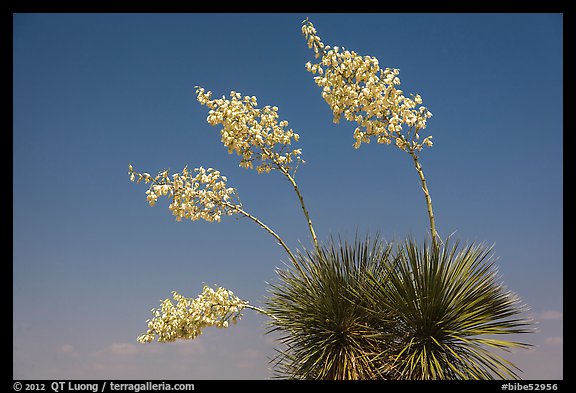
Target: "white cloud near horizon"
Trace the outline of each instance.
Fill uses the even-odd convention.
[[[552,337],[547,337],[544,341],[545,344],[557,346],[555,345],[563,345],[563,336],[550,336]]]
[[[563,319],[563,314],[561,311],[555,310],[547,310],[537,314],[537,318],[544,320],[559,320]]]

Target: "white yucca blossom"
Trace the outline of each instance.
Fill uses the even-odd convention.
[[[181,172],[170,175],[168,170],[161,172],[154,178],[147,173],[138,173],[133,171],[132,165],[129,165],[129,173],[131,181],[150,183],[150,188],[146,191],[148,203],[153,207],[160,196],[168,196],[172,201],[169,207],[178,222],[184,219],[196,220],[203,219],[210,222],[219,222],[222,216],[238,213],[242,206],[235,189],[227,187],[227,178],[218,171],[212,168],[195,168],[192,173],[185,167]]]
[[[299,135],[288,127],[288,121],[279,119],[277,106],[265,106],[259,110],[256,96],[243,96],[238,92],[232,91],[229,98],[211,99],[212,93],[196,85],[196,93],[198,102],[210,108],[207,121],[211,125],[222,125],[221,134],[221,141],[227,147],[230,154],[235,153],[241,158],[240,166],[246,168],[254,168],[260,173],[268,173],[276,168],[288,174],[302,162],[301,156],[301,149],[292,149],[290,145],[299,140]]]
[[[309,214],[305,206],[303,197],[295,180],[295,176],[299,165],[305,161],[301,159],[301,148],[292,149],[291,144],[299,140],[299,135],[288,127],[288,121],[279,119],[277,106],[265,106],[259,110],[256,96],[245,96],[235,91],[230,92],[230,100],[223,97],[219,99],[212,99],[212,92],[208,91],[201,87],[196,86],[197,99],[200,104],[205,105],[210,109],[207,119],[208,123],[214,126],[218,124],[222,125],[221,134],[221,141],[227,147],[230,154],[235,153],[241,158],[240,166],[246,168],[255,168],[258,173],[268,173],[273,170],[277,170],[288,179],[297,195],[308,225],[314,244],[318,247],[318,240]]]
[[[147,332],[137,338],[137,342],[146,343],[152,342],[156,338],[158,342],[172,342],[178,339],[193,339],[200,335],[204,328],[212,326],[223,328],[229,327],[230,322],[235,324],[241,316],[241,311],[247,307],[253,308],[245,301],[236,296],[232,291],[221,287],[212,288],[205,285],[201,294],[194,298],[187,298],[175,291],[172,294],[175,304],[169,299],[162,300],[160,308],[152,310],[153,318],[147,321],[148,325]]]
[[[400,84],[399,70],[391,68],[380,69],[378,58],[368,56],[363,56],[336,46],[332,47],[324,45],[311,22],[306,19],[302,27],[302,32],[306,38],[309,47],[314,50],[318,63],[307,62],[306,69],[319,76],[313,77],[317,85],[322,88],[322,96],[333,112],[334,122],[338,123],[341,117],[359,124],[354,133],[354,148],[359,148],[362,143],[370,143],[371,137],[375,137],[378,143],[389,144],[394,141],[396,146],[405,151],[419,151],[425,146],[432,146],[431,135],[420,141],[420,131],[426,128],[426,120],[432,116],[425,106],[417,106],[423,103],[420,95],[406,97],[402,91],[395,87]]]

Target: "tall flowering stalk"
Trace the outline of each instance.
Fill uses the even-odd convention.
[[[373,137],[378,143],[387,145],[393,142],[398,148],[411,156],[425,196],[433,244],[437,245],[438,234],[436,227],[431,198],[422,167],[419,161],[419,154],[425,146],[432,146],[432,136],[427,136],[420,141],[422,131],[426,128],[427,119],[433,115],[423,104],[420,94],[405,96],[403,91],[397,88],[400,82],[398,69],[380,67],[378,59],[371,56],[362,56],[355,52],[337,46],[331,47],[323,43],[312,23],[307,18],[303,23],[302,32],[306,39],[309,48],[313,49],[317,62],[308,62],[305,67],[309,72],[319,75],[313,78],[317,85],[322,88],[322,96],[333,112],[333,121],[338,124],[341,118],[358,123],[354,133],[354,148],[358,149],[362,143],[369,143]]]
[[[256,96],[242,96],[239,92],[231,91],[229,100],[224,97],[217,99],[211,99],[212,95],[211,90],[206,92],[204,88],[196,86],[197,101],[211,109],[206,121],[213,126],[222,125],[221,134],[221,141],[228,150],[229,154],[235,153],[241,157],[240,166],[249,169],[255,168],[259,174],[277,170],[288,179],[297,195],[315,246],[318,247],[318,240],[308,211],[305,205],[303,197],[295,180],[295,175],[300,163],[304,162],[301,158],[301,149],[292,149],[291,144],[299,140],[299,135],[291,129],[287,129],[289,123],[285,120],[279,121],[278,108],[274,106],[265,106],[259,110]]]

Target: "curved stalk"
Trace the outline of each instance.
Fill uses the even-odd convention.
[[[419,176],[426,201],[430,225],[430,231],[434,248],[437,248],[438,244],[437,240],[439,237],[437,230],[436,232],[435,222],[431,199],[424,174],[420,162],[418,161],[418,157],[413,149],[410,149],[409,152],[413,160],[414,164]]]
[[[293,263],[303,276],[306,276],[295,256],[286,244],[278,234],[277,234],[269,227],[256,217],[247,212],[239,207],[226,202],[225,205],[233,209],[237,212],[250,219],[273,236],[284,249],[286,251]]]
[[[237,206],[231,204],[227,202],[225,205],[233,209],[239,213],[252,220],[265,230],[272,235],[285,250],[292,259],[295,259],[295,257],[291,251],[282,239],[281,239],[279,235],[275,233],[272,229],[265,224],[256,217],[245,211]]]
[[[304,214],[316,249],[319,250],[319,246],[317,237],[309,214],[305,205],[304,200],[296,183],[294,179],[286,169],[282,167],[279,167],[280,171],[285,175],[292,185],[297,195],[302,209]]]
[[[273,319],[278,320],[278,319],[275,315],[270,313],[265,310],[255,306],[248,304],[246,304],[242,306],[245,308],[250,309],[251,309],[264,315]]]
[[[273,160],[276,167],[289,181],[293,187],[297,195],[302,209],[306,219],[308,227],[310,232],[316,249],[319,250],[319,246],[316,234],[308,211],[305,205],[303,197],[295,180],[293,176],[289,172],[283,164]],[[262,150],[265,153],[270,157],[274,156],[271,151],[263,147]]]

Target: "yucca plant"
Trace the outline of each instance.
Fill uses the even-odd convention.
[[[512,348],[529,347],[526,343],[501,339],[499,336],[531,332],[529,320],[521,317],[526,308],[517,296],[503,286],[494,262],[492,248],[482,244],[472,244],[460,248],[457,241],[452,247],[447,243],[443,246],[425,244],[421,248],[413,239],[409,239],[399,248],[395,258],[393,274],[383,276],[367,271],[365,285],[357,295],[362,293],[370,305],[366,310],[371,319],[377,319],[378,314],[387,319],[394,313],[396,324],[393,362],[389,365],[394,371],[394,379],[513,379],[518,378],[516,366],[496,353],[500,350],[508,351]],[[381,354],[390,359],[390,351]]]
[[[141,342],[150,342],[157,338],[162,342],[195,338],[208,326],[225,327],[239,318],[243,310],[250,309],[270,317],[270,332],[279,333],[282,346],[273,365],[279,376],[306,379],[462,379],[515,378],[517,368],[494,351],[529,346],[523,343],[498,339],[500,335],[530,332],[529,322],[519,317],[524,310],[517,297],[500,284],[490,248],[482,244],[463,247],[443,243],[437,230],[431,197],[420,159],[421,150],[432,146],[431,134],[420,139],[431,115],[418,94],[407,96],[399,89],[398,69],[380,67],[376,58],[324,44],[307,18],[301,29],[318,62],[307,62],[306,68],[317,76],[313,79],[322,89],[322,96],[331,107],[336,123],[342,117],[359,125],[354,131],[355,149],[375,138],[378,144],[392,145],[409,154],[417,172],[427,207],[431,244],[420,246],[410,239],[396,248],[379,237],[358,239],[351,243],[334,240],[320,245],[296,178],[298,167],[302,164],[301,149],[291,147],[301,138],[279,116],[277,107],[267,105],[259,109],[256,97],[232,91],[229,98],[212,99],[212,93],[196,86],[197,102],[210,108],[207,120],[210,125],[221,125],[221,141],[229,151],[241,157],[239,166],[262,173],[278,172],[288,180],[297,196],[313,242],[313,249],[293,253],[278,233],[246,209],[241,202],[236,189],[228,186],[227,178],[217,170],[200,166],[190,172],[186,166],[179,174],[164,170],[154,177],[146,172],[138,173],[129,165],[130,180],[150,184],[146,194],[151,207],[163,195],[171,200],[169,208],[178,221],[185,219],[219,222],[222,217],[236,215],[250,219],[273,237],[286,253],[291,264],[285,269],[278,269],[279,281],[271,284],[264,309],[252,305],[226,289],[206,287],[198,298],[187,298],[174,291],[175,305],[167,298],[148,323],[148,331],[137,339]]]
[[[399,333],[392,315],[381,309],[376,314],[369,311],[370,306],[362,292],[367,277],[385,277],[393,270],[386,264],[391,261],[392,248],[377,236],[373,239],[356,240],[353,244],[332,240],[313,250],[305,250],[296,254],[297,262],[301,269],[289,268],[277,270],[279,281],[271,284],[266,302],[266,311],[275,317],[270,319],[270,332],[280,333],[279,341],[285,346],[274,360],[274,369],[278,377],[302,379],[364,379],[387,378],[388,360],[381,355]]]
[[[421,247],[411,238],[394,250],[392,245],[377,238],[357,240],[352,244],[332,241],[321,245],[320,250],[297,253],[298,262],[302,269],[278,270],[279,282],[271,285],[271,293],[267,300],[267,311],[272,315],[270,331],[281,333],[280,342],[284,344],[274,362],[275,371],[280,377],[311,379],[467,379],[517,378],[516,367],[495,352],[529,345],[524,343],[496,338],[501,335],[530,332],[530,321],[521,318],[524,308],[517,297],[500,283],[491,248],[483,244],[474,244],[460,248],[458,242],[451,246],[426,245]]]

